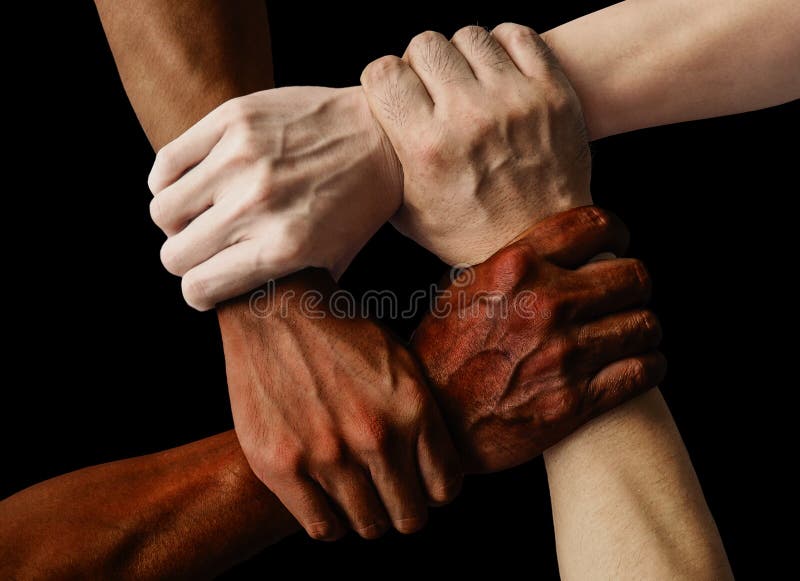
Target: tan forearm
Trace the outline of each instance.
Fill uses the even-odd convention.
[[[651,579],[724,580],[732,577],[723,546],[680,434],[659,391],[654,390],[595,420],[546,452],[545,457],[551,494],[561,579]]]
[[[0,577],[17,579],[54,578],[160,579],[167,578],[210,578],[273,542],[298,530],[296,523],[276,499],[252,473],[239,447],[234,432],[229,432],[157,454],[87,468],[38,484],[0,502]]]
[[[765,0],[757,2],[743,2],[738,0],[628,0],[556,28],[542,35],[554,51],[582,101],[590,134],[594,139],[647,127],[742,112],[777,105],[800,97],[800,42],[796,33],[800,26],[800,11],[793,0]]]
[[[272,87],[272,69],[266,8],[262,0],[95,0],[98,11],[128,96],[151,143],[157,149],[176,137],[210,111],[228,99]]]

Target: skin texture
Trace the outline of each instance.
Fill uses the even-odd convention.
[[[382,534],[390,521],[399,532],[413,532],[424,526],[427,500],[437,504],[453,499],[461,475],[449,437],[421,375],[384,332],[372,328],[370,321],[310,318],[293,308],[289,317],[271,316],[259,320],[240,309],[221,321],[232,410],[239,439],[253,469],[315,539],[336,539],[345,531],[335,507],[344,512],[351,527],[367,539]],[[488,43],[494,60],[505,55],[505,68],[488,67],[486,87],[473,76],[465,81],[453,81],[472,69],[460,52],[443,38],[430,35],[412,40],[408,52],[410,62],[417,54],[440,53],[430,64],[417,63],[427,82],[412,93],[411,83],[395,77],[380,64],[380,74],[364,74],[374,83],[364,88],[369,96],[388,94],[392,86],[402,85],[407,99],[394,110],[380,109],[378,121],[397,120],[404,110],[413,111],[410,120],[426,107],[436,114],[427,95],[437,97],[445,113],[400,127],[383,126],[394,146],[399,148],[407,177],[406,196],[413,196],[442,230],[440,239],[450,248],[461,248],[463,260],[482,260],[484,251],[476,255],[478,234],[489,234],[480,247],[509,241],[526,225],[565,206],[589,202],[589,153],[575,94],[532,30],[505,24],[498,33],[512,49],[517,62],[535,78],[525,76],[487,32],[484,40],[469,29],[462,50],[478,61],[489,53],[476,48]],[[442,132],[458,118],[481,111],[511,84],[518,83],[516,103],[497,101],[497,120],[487,113],[481,122],[468,123],[463,131]],[[465,208],[468,215],[505,213],[511,228],[502,235],[487,222],[477,231],[459,228],[461,215],[446,208]],[[219,109],[185,134],[188,143],[200,143],[207,128],[225,128],[217,122]],[[452,149],[435,160],[430,155],[404,159],[410,141],[429,152]],[[448,192],[448,204],[437,203],[432,192]],[[211,213],[205,212],[184,233],[199,225]],[[455,180],[462,175],[473,175],[464,185]],[[612,305],[609,310],[625,309],[636,304]],[[587,273],[586,287],[599,286]],[[203,246],[197,240],[183,243],[195,248]],[[296,290],[326,290],[318,285]],[[190,181],[198,165],[182,179]],[[536,205],[538,216],[524,211]],[[187,157],[184,164],[190,166],[198,160]],[[280,117],[280,106],[268,110]],[[509,132],[491,130],[493,123]],[[295,172],[303,164],[287,164]],[[332,205],[330,211],[338,213],[342,206]],[[328,339],[320,348],[319,335]],[[409,67],[406,74],[418,79]]]
[[[744,112],[773,106],[800,98],[800,73],[796,64],[800,59],[800,12],[793,0],[765,0],[757,2],[743,2],[736,0],[706,0],[700,3],[689,0],[627,0],[559,26],[542,35],[557,57],[580,98],[590,137],[594,139],[643,128]]]
[[[459,420],[449,428],[463,453],[465,465],[470,472],[492,472],[513,467],[539,454],[584,423],[629,398],[634,385],[655,385],[662,379],[665,366],[662,355],[651,350],[661,341],[661,329],[653,312],[642,309],[650,294],[650,280],[641,262],[621,259],[585,264],[592,257],[603,252],[623,253],[627,242],[626,231],[615,219],[593,207],[583,207],[560,215],[534,227],[531,232],[474,270],[475,282],[463,287],[457,278],[436,308],[459,313],[458,317],[427,317],[414,334],[412,345],[415,352],[424,353],[423,366],[447,418]],[[572,239],[565,245],[564,235]]]
[[[605,579],[669,579],[714,581],[734,579],[722,542],[679,431],[659,390],[653,390],[598,418],[545,452],[561,578],[566,580]]]
[[[797,42],[789,32],[797,27],[792,19],[798,17],[787,1],[750,4],[710,2],[692,6],[692,19],[682,15],[686,2],[659,2],[659,12],[651,10],[652,2],[624,2],[615,12],[603,11],[558,28],[545,34],[582,100],[590,136],[595,137],[646,126],[770,106],[797,97],[797,76],[785,74],[787,63],[796,62]],[[97,0],[129,96],[155,148],[162,146],[226,99],[269,87],[266,21],[259,1],[229,1],[223,4],[204,1],[165,2],[161,0]],[[560,448],[547,455],[551,478],[577,482],[588,492],[604,483],[591,470],[609,471],[598,451],[627,447],[622,474],[637,474],[641,481],[628,477],[602,501],[595,495],[553,495],[561,570],[610,577],[617,571],[591,570],[592,563],[605,563],[587,552],[580,525],[602,529],[612,526],[617,509],[642,505],[637,494],[663,472],[649,469],[648,458],[686,456],[673,425],[670,439],[642,439],[642,419],[668,414],[662,400],[652,395],[626,407],[614,423],[595,421],[592,426],[610,426],[594,445],[588,429],[569,439],[587,450],[586,457],[599,460],[578,472],[572,463],[551,464]],[[687,542],[657,546],[664,534],[649,536],[655,545],[636,553],[641,561],[656,562],[647,556],[668,551],[673,564],[698,546]],[[669,64],[679,55],[687,55],[670,79],[669,88],[680,96],[673,108],[664,97],[663,84],[651,63]],[[704,519],[702,493],[696,485],[686,492],[693,502],[680,508],[685,519]],[[628,543],[616,537],[601,550],[625,564]],[[706,562],[726,562],[712,522],[707,532],[717,547],[704,552]],[[671,475],[662,479],[673,499],[682,492],[682,483]],[[642,528],[652,531],[651,512],[634,512]],[[670,539],[686,540],[682,526],[668,527]],[[766,72],[757,88],[750,91],[748,79],[759,71]],[[565,449],[563,458],[579,457],[577,447]],[[758,48],[740,41],[747,36],[759,38]],[[738,73],[720,78],[714,72],[732,68]],[[748,59],[739,58],[737,48],[748,45]],[[680,33],[690,25],[703,26],[690,35]],[[197,50],[196,38],[213,39]],[[657,508],[664,498],[649,496]],[[585,523],[575,518],[587,514],[593,517]],[[606,502],[615,509],[602,511]],[[241,29],[258,33],[241,35]],[[782,33],[762,34],[765,29]]]
[[[731,575],[725,552],[682,441],[663,399],[658,392],[635,401],[617,413],[602,416],[545,454],[550,482],[561,576],[577,579],[640,578],[728,579]],[[416,341],[447,345],[457,355],[466,351],[466,372],[459,368],[443,375],[429,372],[432,382],[440,386],[467,381],[471,372],[492,369],[497,382],[531,368],[533,372],[529,381],[541,387],[533,392],[533,402],[549,401],[553,410],[571,409],[577,422],[586,400],[591,398],[591,385],[605,374],[596,375],[585,390],[561,390],[553,382],[547,353],[568,353],[571,344],[555,337],[551,348],[544,342],[523,365],[506,355],[514,352],[514,344],[499,340],[489,332],[482,335],[471,325],[463,324],[451,334],[438,332],[434,323],[432,332],[424,333],[424,324]],[[416,144],[419,139],[410,122],[400,124],[396,121],[430,109],[430,97],[445,94],[460,81],[453,80],[453,65],[424,69],[425,92],[419,90],[420,82],[399,59],[382,60],[373,75],[367,68],[365,88],[371,103],[383,103],[390,92],[406,95],[398,110],[382,116],[381,108],[373,107],[399,153],[404,150],[403,143]],[[469,412],[470,404],[456,400],[467,414],[460,426],[469,426],[467,433],[451,428],[457,442],[496,431],[504,437],[482,439],[486,445],[498,442],[490,457],[497,459],[505,449],[512,457],[520,448],[533,447],[526,434],[514,439],[514,422],[530,420],[536,414],[526,414],[524,404],[510,412],[503,407],[511,400],[517,405],[525,397],[505,389],[488,416]],[[439,156],[440,164],[431,172],[424,157],[412,155],[402,161],[407,175],[411,164],[421,164],[422,176],[465,171],[459,156]],[[553,294],[568,303],[570,292],[554,292],[537,292],[540,310],[552,314],[537,323],[558,328],[559,315],[565,308],[551,304]],[[620,331],[636,329],[644,334],[653,328],[646,317],[615,316],[613,327]],[[620,361],[611,366],[616,378],[648,375],[642,363]],[[496,350],[470,357],[470,345],[494,345]],[[492,54],[490,75],[497,75],[498,51],[480,50],[479,55]],[[559,429],[544,423],[538,437],[547,443],[548,432],[557,437]],[[503,32],[514,30],[517,41],[533,38],[533,33],[515,28]],[[474,46],[486,47],[488,41],[477,42],[478,32],[465,38]],[[580,375],[581,366],[572,361],[568,368]],[[444,397],[441,409],[446,410],[451,400]],[[579,331],[580,343],[588,336]],[[512,51],[515,63],[523,62]],[[603,268],[602,261],[591,267]],[[567,354],[560,362],[571,360]],[[480,400],[481,391],[472,400]]]
[[[222,3],[214,0],[94,0],[122,80],[140,122],[152,145],[158,149],[182,133],[219,104],[238,96],[273,87],[269,29],[264,1],[258,0],[227,0]]]
[[[326,268],[338,279],[361,248],[394,213],[402,200],[397,164],[383,131],[375,124],[359,88],[287,87],[241,97],[223,104],[186,133],[159,151],[148,183],[154,195],[150,215],[169,238],[161,250],[161,260],[169,272],[182,277],[182,291],[189,306],[206,311],[220,301],[240,295],[270,280],[309,266]]]
[[[270,140],[242,140],[229,144],[179,181],[172,163],[156,163],[153,169],[154,194],[171,183],[170,202],[153,212],[157,222],[176,242],[167,243],[165,265],[174,272],[189,274],[184,287],[187,303],[202,310],[279,275],[307,266],[324,266],[338,276],[380,221],[398,209],[403,179],[395,152],[376,136],[375,122],[363,115],[363,108],[352,103],[326,127],[341,139],[333,145],[321,135],[281,155]],[[592,139],[651,126],[735,113],[776,105],[800,97],[800,76],[795,65],[800,59],[800,14],[792,0],[742,2],[735,0],[628,0],[558,27],[542,35],[581,100],[587,133]],[[387,92],[373,109],[377,116],[395,116],[386,126],[416,123],[427,145],[460,143],[472,144],[476,128],[519,153],[519,130],[538,108],[497,89],[508,54],[514,57],[516,43],[532,39],[523,29],[501,24],[493,35],[506,50],[498,52],[488,35],[473,26],[460,30],[452,39],[471,67],[444,46],[442,36],[427,32],[415,39],[404,57],[425,83],[425,72],[447,64],[461,90],[445,92],[451,102],[428,107],[402,114],[402,101],[415,93]],[[481,152],[471,148],[473,167],[446,184],[457,192],[472,194],[489,183],[501,191],[487,205],[479,195],[471,204],[457,204],[449,190],[420,188],[431,176],[405,175],[405,202],[392,223],[450,263],[481,261],[528,226],[527,218],[543,218],[542,206],[551,205],[550,212],[570,207],[565,198],[542,203],[531,188],[514,189],[512,179],[542,184],[542,177],[512,157],[487,166],[490,148]],[[260,113],[232,117],[227,126],[252,130],[266,123],[288,134],[310,135],[299,120],[310,120],[307,98],[295,104],[287,96],[262,94],[262,103],[247,108]],[[513,82],[521,97],[531,94],[527,84],[544,77],[513,58],[521,73]],[[397,151],[402,160],[461,154],[444,148],[416,146],[416,151]],[[288,184],[300,184],[298,203],[275,211],[267,200],[280,197]],[[260,178],[243,190],[225,167],[231,160]],[[348,200],[334,220],[325,222],[330,207],[325,203],[310,204],[323,193],[327,200]],[[373,159],[377,160],[371,169],[361,163],[362,174],[332,181],[339,169]],[[194,144],[187,136],[167,149],[209,152],[209,143]],[[208,201],[232,196],[243,198],[220,211],[206,210]],[[340,95],[358,98],[358,93],[331,93],[318,101],[320,113],[338,108],[324,105]],[[201,215],[205,217],[183,238],[175,229]],[[444,225],[449,212],[459,213],[459,228],[449,233]],[[380,188],[370,188],[366,176],[378,172]],[[249,221],[236,214],[236,208],[250,205]],[[319,174],[294,174],[294,163]],[[561,133],[575,128],[568,123],[552,123]],[[388,58],[379,65],[397,69],[397,59]],[[197,250],[186,239],[207,241]],[[447,123],[448,115],[471,123]],[[545,104],[550,112],[558,109],[556,100]],[[423,204],[421,194],[429,195],[431,208]],[[487,117],[504,123],[486,124]]]
[[[580,106],[574,91],[543,42],[530,28],[507,23],[490,32],[480,27],[466,27],[455,33],[451,43],[439,33],[427,32],[413,38],[403,58],[384,57],[368,65],[360,78],[372,110],[392,143],[404,170],[404,204],[392,222],[398,229],[450,264],[480,263],[535,222],[562,209],[591,203],[589,189],[591,161]]]
[[[220,309],[235,308],[241,303],[253,305],[251,309],[221,320],[230,395],[237,433],[254,471],[293,513],[313,538],[330,540],[340,537],[346,530],[328,497],[336,499],[351,528],[367,539],[383,534],[391,522],[403,534],[417,531],[425,524],[428,500],[441,504],[452,499],[459,489],[461,474],[460,461],[414,357],[387,331],[367,318],[344,318],[331,315],[327,305],[316,305],[317,300],[332,296],[336,289],[331,276],[319,269],[303,276],[290,276],[280,282],[273,301],[253,302],[246,296]]]
[[[118,579],[211,578],[270,544],[301,529],[289,513],[251,472],[232,430],[185,446],[150,455],[87,468],[37,484],[0,502],[0,576],[5,579]]]
[[[4,578],[113,578],[118,579],[209,578],[279,539],[301,529],[288,512],[251,471],[232,431],[185,446],[143,457],[92,467],[41,483],[0,502],[0,575]],[[526,334],[483,311],[469,317],[476,330],[449,358],[442,345],[422,340],[415,342],[415,354],[431,377],[461,377],[434,385],[434,396],[446,403],[447,423],[455,432],[470,435],[459,439],[461,456],[474,460],[472,470],[500,469],[530,460],[537,451],[534,446],[517,446],[519,438],[548,437],[591,416],[596,411],[553,405],[553,394],[584,393],[585,383],[556,364],[549,384],[538,382],[537,360],[554,361],[551,355],[538,356],[547,338],[557,335],[577,346],[577,336],[592,336],[592,346],[580,356],[596,360],[586,368],[601,368],[626,352],[639,354],[646,373],[598,384],[599,391],[585,404],[598,411],[612,401],[621,401],[654,385],[663,372],[663,363],[652,350],[658,339],[657,322],[650,334],[630,329],[622,339],[611,319],[601,315],[577,325],[536,326]],[[602,266],[607,270],[589,293],[583,286],[582,269],[561,268],[555,265],[578,263],[581,257],[623,248],[628,237],[622,225],[611,216],[593,208],[582,208],[553,218],[533,228],[523,240],[475,269],[475,280],[456,287],[473,296],[501,281],[511,280],[509,292],[541,292],[552,284],[580,299],[584,312],[593,311],[606,296],[619,303],[636,302],[647,293],[639,278],[630,276],[632,261],[614,260]],[[279,300],[300,289],[321,288],[328,297],[336,287],[327,273],[318,270],[293,276],[277,291]],[[477,369],[473,362],[495,358],[498,344],[516,346],[507,357],[518,358],[520,372],[496,381],[493,369]],[[445,318],[430,313],[419,331],[426,334],[442,328],[447,334],[463,326],[462,314],[453,309]],[[323,345],[342,331],[349,345],[348,328],[338,327],[316,335]],[[356,321],[359,330],[373,337],[384,333],[374,322]],[[339,356],[322,350],[315,360],[329,366],[341,363]],[[473,418],[494,418],[488,427],[475,430]],[[488,335],[498,342],[475,348]],[[262,313],[257,319],[269,326],[276,324]],[[514,418],[514,426],[503,426],[507,418]],[[404,352],[404,347],[394,341],[394,350]],[[324,312],[328,302],[324,301],[316,307]],[[500,408],[496,404],[512,393]],[[474,383],[462,380],[469,373]]]
[[[153,0],[139,2],[98,0],[97,6],[129,97],[153,145],[157,149],[225,100],[272,85],[266,15],[262,3],[242,0],[223,4],[202,0],[186,0],[176,3]],[[430,409],[419,415],[415,398],[378,401],[372,398],[359,403],[368,413],[388,421],[406,422],[405,417],[422,417],[429,423],[440,421],[435,433],[443,435],[426,448],[429,438],[421,438],[422,446],[408,438],[408,450],[395,451],[398,465],[408,466],[407,458],[422,458],[427,464],[418,466],[425,479],[409,478],[396,470],[382,476],[382,484],[388,482],[402,497],[384,499],[391,514],[401,514],[395,525],[401,531],[413,530],[424,522],[426,507],[419,499],[443,500],[440,491],[454,488],[460,474],[450,472],[458,459],[446,442],[446,432],[440,418]],[[360,451],[348,449],[324,470],[314,474],[307,488],[319,492],[314,497],[299,497],[286,483],[272,482],[293,514],[310,528],[308,532],[318,538],[334,538],[344,533],[346,522],[382,523],[387,520],[385,509],[375,501],[377,493],[389,494],[385,486],[377,491],[369,478],[355,478],[352,457]],[[264,466],[263,451],[257,445],[272,420],[269,409],[259,409],[256,415],[247,403],[286,393],[303,394],[294,383],[278,386],[270,378],[237,372],[229,381],[237,432],[254,467]],[[224,341],[248,337],[250,361],[236,360],[248,370],[260,369],[270,339],[267,327],[255,328],[249,321],[249,306],[245,300],[220,310],[219,319]],[[326,408],[341,407],[338,417],[342,417],[359,402],[333,398]],[[333,498],[321,497],[325,482],[342,482],[346,485],[329,490]],[[282,402],[278,396],[271,411],[281,418]],[[346,521],[334,516],[333,505],[345,512]],[[372,526],[362,530],[368,538],[376,534]],[[268,380],[273,390],[267,393],[259,391]],[[214,39],[198,48],[197,38]],[[395,458],[385,457],[384,465],[395,465]],[[397,368],[396,375],[410,375],[405,368]],[[310,433],[303,441],[311,446]],[[365,100],[360,109],[368,111]],[[351,383],[362,385],[356,377]],[[364,513],[365,505],[373,512]],[[391,375],[393,368],[383,368]],[[350,441],[340,439],[341,446]]]

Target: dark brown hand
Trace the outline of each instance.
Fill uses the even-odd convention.
[[[649,298],[650,284],[646,270],[638,260],[617,259],[585,264],[602,252],[623,253],[627,243],[628,233],[619,220],[595,207],[588,206],[564,212],[535,225],[517,241],[458,279],[446,290],[450,293],[436,304],[439,310],[450,312],[447,316],[427,315],[411,342],[425,369],[468,471],[489,472],[505,469],[530,460],[592,418],[647,389],[655,387],[664,375],[665,361],[655,349],[661,338],[660,325],[653,313],[642,308]]]

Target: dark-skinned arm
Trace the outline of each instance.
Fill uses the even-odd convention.
[[[94,0],[125,89],[140,122],[152,146],[158,150],[223,102],[235,97],[273,87],[272,66],[267,15],[264,2],[260,0],[170,0]]]
[[[210,578],[299,528],[286,510],[251,472],[233,431],[163,452],[87,468],[40,483],[0,502],[0,577],[6,579],[77,578],[117,579]]]
[[[657,322],[648,311],[636,310],[627,315],[632,323],[643,317],[653,322],[649,330],[629,329],[621,339],[617,319],[602,316],[611,303],[644,304],[648,291],[634,274],[642,266],[631,260],[610,261],[601,266],[572,268],[599,251],[623,251],[627,235],[622,226],[592,207],[561,214],[534,227],[525,238],[476,268],[473,283],[450,288],[467,296],[470,315],[450,309],[448,316],[429,314],[413,343],[421,368],[399,343],[368,318],[343,319],[330,315],[321,319],[249,309],[251,330],[230,336],[226,346],[231,361],[248,360],[252,345],[247,336],[264,328],[277,333],[284,326],[296,326],[295,336],[309,336],[316,347],[308,351],[309,365],[287,368],[286,374],[313,368],[324,374],[353,363],[377,342],[433,381],[433,390],[469,472],[498,471],[527,461],[589,419],[659,382],[664,364],[654,349],[661,337]],[[46,481],[0,502],[0,575],[4,578],[76,577],[154,579],[168,577],[210,577],[300,528],[253,474],[232,431],[172,450],[89,468]],[[326,272],[314,270],[289,277],[276,293],[277,304],[312,288],[329,298],[337,288]],[[609,367],[627,351],[640,353],[645,376],[631,377],[615,374]],[[500,293],[512,311],[505,319],[491,314],[480,299],[487,292]],[[543,309],[560,310],[591,281],[591,290],[582,297],[574,316],[545,317]],[[268,358],[290,358],[301,343],[291,341],[269,347]],[[595,340],[582,346],[575,342],[584,326]],[[324,300],[314,308],[326,312],[329,303]],[[586,319],[576,314],[589,310],[597,313]],[[523,300],[533,295],[540,298],[534,305]],[[577,359],[582,365],[563,365]]]

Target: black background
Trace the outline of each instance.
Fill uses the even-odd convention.
[[[28,27],[30,46],[16,46],[6,70],[5,173],[10,179],[4,193],[6,336],[4,387],[1,497],[46,478],[88,465],[167,448],[231,428],[222,354],[214,314],[196,314],[182,304],[178,280],[161,269],[157,255],[163,237],[149,221],[146,177],[154,157],[125,97],[91,2],[58,3],[56,8],[31,8],[8,19]],[[773,520],[785,504],[777,489],[794,457],[778,428],[776,408],[786,408],[796,386],[793,272],[794,213],[785,207],[797,197],[797,103],[766,111],[643,131],[594,143],[593,193],[597,202],[624,217],[633,232],[632,253],[647,261],[656,282],[655,308],[662,318],[670,372],[663,388],[690,452],[738,577],[762,576],[775,564]],[[474,573],[486,567],[499,576],[521,571],[533,579],[557,576],[546,480],[541,460],[508,473],[470,479],[455,504],[435,511],[425,532],[406,538],[394,534],[371,544],[352,538],[330,546],[297,535],[229,573],[259,579],[273,567],[295,566],[300,574],[346,573],[372,577],[386,572],[415,574],[422,565],[453,574]],[[375,5],[375,13],[337,3],[311,8],[299,2],[270,6],[277,83],[343,86],[356,84],[363,64],[385,53],[401,54],[410,36],[429,27],[450,34],[463,25],[517,21],[542,31],[607,3],[493,2],[483,6],[407,2],[400,6]],[[408,293],[438,278],[442,265],[386,227],[361,255],[343,282],[353,288],[395,288]],[[768,450],[784,457],[782,463],[767,460]],[[775,338],[774,330],[789,331],[789,340]]]

